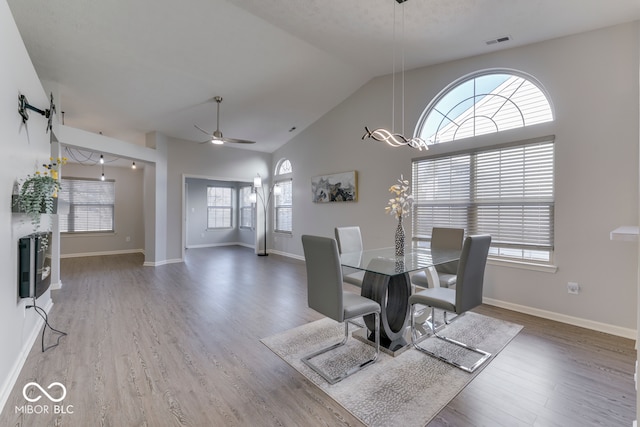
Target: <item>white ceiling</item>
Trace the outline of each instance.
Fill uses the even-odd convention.
[[[640,0],[410,0],[400,6],[393,0],[114,0],[102,1],[72,0],[7,0],[40,79],[59,84],[59,105],[67,125],[141,144],[146,132],[157,130],[175,138],[200,142],[206,139],[193,125],[213,131],[216,124],[214,95],[222,96],[220,129],[227,137],[255,140],[255,145],[232,145],[271,153],[374,77],[393,72],[394,40],[396,53],[404,49],[406,70],[640,19]],[[511,42],[488,46],[485,41],[507,35],[512,38]]]

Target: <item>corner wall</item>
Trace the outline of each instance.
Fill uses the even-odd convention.
[[[50,134],[45,133],[46,119],[38,114],[30,112],[30,117],[25,127],[18,113],[18,94],[24,94],[28,99],[29,103],[40,108],[48,108],[49,102],[25,48],[6,1],[0,0],[0,57],[4,59],[0,64],[0,139],[5,157],[0,173],[0,354],[0,409],[2,409],[38,332],[42,321],[33,309],[26,309],[27,300],[19,300],[17,293],[17,242],[20,237],[32,232],[31,224],[24,214],[11,214],[11,196],[15,180],[35,172],[44,163],[48,163],[51,151]],[[50,292],[46,291],[38,300],[38,305],[47,309],[51,306]]]

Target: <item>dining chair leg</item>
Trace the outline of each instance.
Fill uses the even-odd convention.
[[[344,336],[341,342],[332,345],[312,353],[302,358],[302,362],[326,380],[330,384],[334,384],[372,364],[377,360],[380,350],[380,314],[376,312],[368,314],[375,314],[375,329],[374,333],[375,339],[375,353],[373,357],[347,370],[346,372],[333,376],[321,369],[320,367],[313,363],[311,359],[343,346],[347,341],[349,333],[348,328],[349,320],[344,320]]]
[[[491,357],[491,353],[479,349],[462,342],[440,335],[436,331],[440,328],[435,328],[432,323],[430,323],[432,335],[433,337],[468,350],[481,355],[482,357],[471,366],[465,366],[455,361],[430,351],[418,345],[420,341],[417,337],[414,319],[412,315],[411,324],[411,338],[413,347],[422,352],[469,373],[473,372]],[[431,306],[431,319],[435,318],[435,308]],[[411,308],[411,314],[413,314],[415,310],[415,304],[413,304]]]

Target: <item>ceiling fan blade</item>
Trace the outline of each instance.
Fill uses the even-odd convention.
[[[225,142],[233,143],[250,144],[255,144],[255,141],[246,140],[240,139],[230,138],[224,137],[223,140]]]
[[[196,128],[205,134],[211,137],[212,135],[212,133],[206,131],[198,126],[199,125],[194,124],[195,129]]]
[[[205,141],[200,144],[203,144],[208,142],[212,142],[216,144],[220,144],[226,142],[230,143],[251,144],[255,144],[255,141],[244,140],[242,139],[228,138],[224,137],[220,129],[219,122],[220,124],[220,104],[223,100],[222,97],[217,96],[213,98],[217,103],[216,126],[216,130],[212,133],[206,131],[195,124],[194,125],[196,128],[211,138],[209,141]]]

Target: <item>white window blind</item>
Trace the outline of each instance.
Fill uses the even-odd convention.
[[[467,234],[486,233],[492,235],[492,247],[490,254],[494,256],[549,262],[554,243],[554,145],[552,140],[548,140],[464,153],[443,157],[413,161],[413,193],[414,197],[413,234],[415,240],[429,240],[432,226],[465,228]]]
[[[228,187],[207,187],[207,203],[208,207],[207,218],[207,228],[211,229],[220,228],[232,228],[232,216],[233,212],[232,203],[232,189]]]
[[[281,232],[292,233],[292,180],[286,180],[284,181],[280,181],[276,183],[280,189],[280,194],[276,195],[275,200],[275,221],[274,228],[276,232]]]
[[[245,186],[240,188],[239,193],[240,217],[240,228],[253,228],[254,224],[254,210],[251,203],[251,186]]]
[[[111,180],[106,181],[71,178],[62,178],[61,183],[62,188],[59,194],[60,201],[69,204],[69,214],[59,214],[60,232],[70,233],[91,232],[114,232],[115,181]]]

